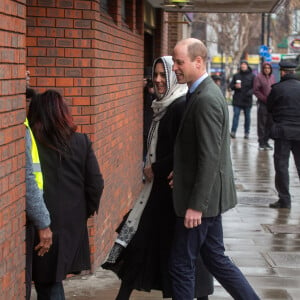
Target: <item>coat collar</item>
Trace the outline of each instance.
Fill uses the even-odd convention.
[[[197,88],[208,76],[207,72],[204,73],[204,74],[195,81],[189,89],[189,92],[192,94]]]
[[[178,133],[180,132],[187,115],[191,112],[189,111],[192,110],[193,103],[196,101],[197,101],[197,97],[207,85],[211,83],[215,84],[211,78],[212,77],[208,76],[200,83],[192,94],[191,94],[189,102],[185,109],[182,119],[178,132]]]

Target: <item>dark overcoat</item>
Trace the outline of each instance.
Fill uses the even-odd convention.
[[[164,298],[168,298],[172,295],[168,266],[175,225],[175,214],[172,201],[172,192],[167,178],[173,168],[173,150],[176,137],[179,126],[185,107],[185,96],[177,99],[167,108],[167,112],[160,121],[158,131],[158,136],[156,150],[156,162],[152,164],[152,168],[154,175],[154,179],[152,189],[146,206],[141,217],[138,229],[134,237],[125,250],[122,257],[118,263],[120,268],[117,272],[118,276],[125,282],[133,282],[133,287],[138,290],[149,291],[153,289],[161,290]],[[197,274],[195,295],[198,297],[207,295],[213,293],[213,281],[212,277],[201,262],[199,257],[197,264]]]
[[[203,217],[213,217],[222,213],[235,206],[237,202],[230,152],[229,121],[227,104],[219,88],[210,77],[207,77],[196,89],[192,94],[182,119],[181,125],[178,132],[175,145],[174,162],[174,178],[173,199],[176,214],[180,217],[184,217],[188,208],[203,212]]]
[[[33,259],[33,280],[40,282],[58,282],[63,280],[70,273],[77,273],[81,271],[90,269],[90,256],[87,225],[87,220],[89,216],[98,211],[99,204],[104,184],[95,155],[92,149],[91,143],[86,134],[75,133],[71,138],[70,145],[70,153],[65,156],[61,155],[56,151],[37,143],[43,175],[44,183],[44,199],[50,214],[51,222],[51,229],[53,233],[53,244],[48,252],[42,257],[37,256],[35,251]],[[39,239],[36,236],[36,245]]]
[[[234,106],[247,107],[252,107],[253,99],[253,88],[255,75],[252,72],[251,68],[249,66],[247,71],[241,71],[233,75],[232,81],[230,83],[230,88],[234,91],[232,103]],[[241,88],[239,89],[235,88],[235,84],[237,80],[241,80]]]
[[[271,137],[275,139],[300,140],[300,102],[299,98],[300,92],[300,82],[294,74],[286,74],[279,83],[274,84],[268,97],[267,104],[268,111],[272,114],[273,121],[274,121],[273,125],[271,129]]]

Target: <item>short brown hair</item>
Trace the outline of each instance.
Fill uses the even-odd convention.
[[[202,43],[202,41],[196,39],[192,39],[195,41],[193,41],[187,45],[188,54],[191,60],[194,61],[198,55],[199,56],[205,61],[207,60],[207,50],[206,46]]]

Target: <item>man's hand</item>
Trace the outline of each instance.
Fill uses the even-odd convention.
[[[187,209],[185,216],[184,223],[185,227],[188,228],[192,228],[196,227],[201,224],[202,214],[202,212],[201,211],[197,211],[192,209]]]
[[[173,187],[173,171],[170,171],[172,172],[168,175],[167,179],[169,180],[169,185],[172,189]]]
[[[38,230],[39,238],[40,241],[38,245],[35,246],[35,250],[38,251],[38,255],[41,256],[42,256],[49,251],[50,247],[52,244],[52,232],[49,226],[48,228]]]
[[[150,166],[146,166],[143,171],[146,179],[149,183],[150,182],[152,181],[154,176],[151,165]]]
[[[241,89],[241,84],[237,83],[235,85],[236,90],[237,89]]]

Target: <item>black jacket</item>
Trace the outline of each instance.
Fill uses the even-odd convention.
[[[291,74],[286,74],[281,80],[281,81],[273,85],[271,92],[268,97],[267,104],[268,111],[272,114],[273,119],[274,123],[271,132],[271,138],[276,139],[300,140],[300,97],[299,99],[300,91],[300,81],[298,81],[295,75]]]
[[[239,71],[239,73],[234,74],[232,80],[230,84],[230,88],[234,91],[233,100],[232,104],[236,106],[245,107],[250,107],[252,106],[253,98],[252,99],[253,93],[253,87],[255,75],[252,72],[252,70],[249,66],[247,71]],[[241,80],[241,89],[237,89],[235,88],[235,84],[237,80]]]
[[[91,142],[85,134],[75,133],[71,139],[71,153],[67,157],[63,157],[53,150],[38,143],[37,142],[44,182],[44,197],[45,203],[49,211],[51,220],[51,229],[53,233],[53,244],[48,252],[42,257],[37,256],[35,251],[33,258],[33,280],[41,282],[56,282],[61,281],[70,273],[76,273],[81,271],[90,269],[90,256],[87,226],[87,218],[98,210],[100,199],[104,185],[102,176],[99,169],[97,161],[91,146]]]

